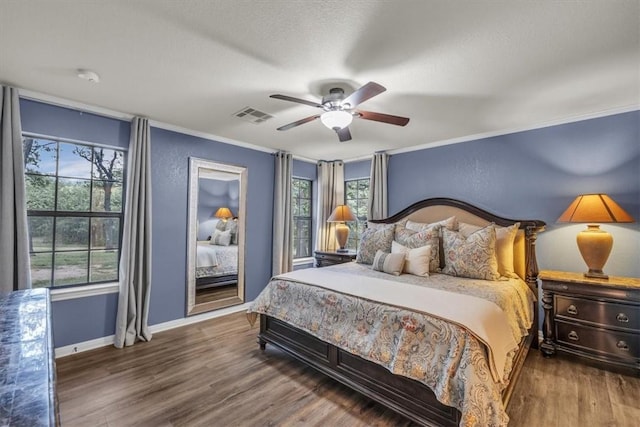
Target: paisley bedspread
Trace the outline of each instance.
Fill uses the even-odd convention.
[[[238,245],[233,245],[225,246],[209,245],[207,241],[201,246],[197,246],[199,250],[207,250],[214,253],[215,264],[213,263],[199,265],[198,263],[196,270],[196,278],[210,277],[225,276],[223,275],[237,274],[238,256]],[[198,242],[199,245],[202,243]]]
[[[462,414],[461,426],[507,426],[508,420],[501,398],[501,392],[506,385],[508,376],[511,371],[515,350],[508,354],[502,383],[494,381],[488,365],[486,348],[474,335],[464,328],[428,314],[418,313],[382,302],[359,298],[311,285],[274,278],[251,305],[249,312],[265,314],[277,318],[360,357],[383,366],[393,373],[420,381],[430,388],[441,403],[458,408]],[[374,271],[367,266],[355,263],[347,263],[323,269],[400,281],[479,297],[493,302],[505,311],[511,332],[518,343],[532,323],[532,294],[525,283],[520,280],[489,281],[459,278],[438,274],[425,278],[405,274],[397,277]]]

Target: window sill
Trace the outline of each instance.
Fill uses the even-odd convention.
[[[293,260],[293,266],[296,266],[310,264],[314,263],[314,260],[316,260],[312,257],[308,257],[304,258],[298,258]]]
[[[95,296],[116,293],[119,291],[119,286],[118,282],[113,282],[111,283],[106,283],[95,285],[88,285],[76,287],[57,289],[51,289],[50,291],[52,303],[53,302],[74,299]]]

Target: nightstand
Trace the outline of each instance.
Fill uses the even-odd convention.
[[[559,351],[588,358],[609,364],[633,369],[640,375],[640,279],[610,276],[608,280],[589,278],[580,273],[574,273],[554,271],[541,271],[538,277],[542,283],[544,316],[543,331],[544,340],[540,347],[541,351],[549,357]]]
[[[338,264],[354,261],[356,258],[356,251],[351,251],[346,252],[324,251],[316,251],[314,252],[316,264],[316,267],[323,267]]]

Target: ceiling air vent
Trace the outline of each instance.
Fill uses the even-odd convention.
[[[263,112],[250,107],[246,107],[241,110],[235,113],[234,112],[234,116],[243,120],[250,122],[254,124],[258,124],[272,118],[273,116]]]

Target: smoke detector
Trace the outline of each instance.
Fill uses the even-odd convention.
[[[87,80],[93,83],[99,83],[100,79],[99,75],[95,72],[90,70],[82,69],[78,69],[77,72],[77,76],[82,79]]]

